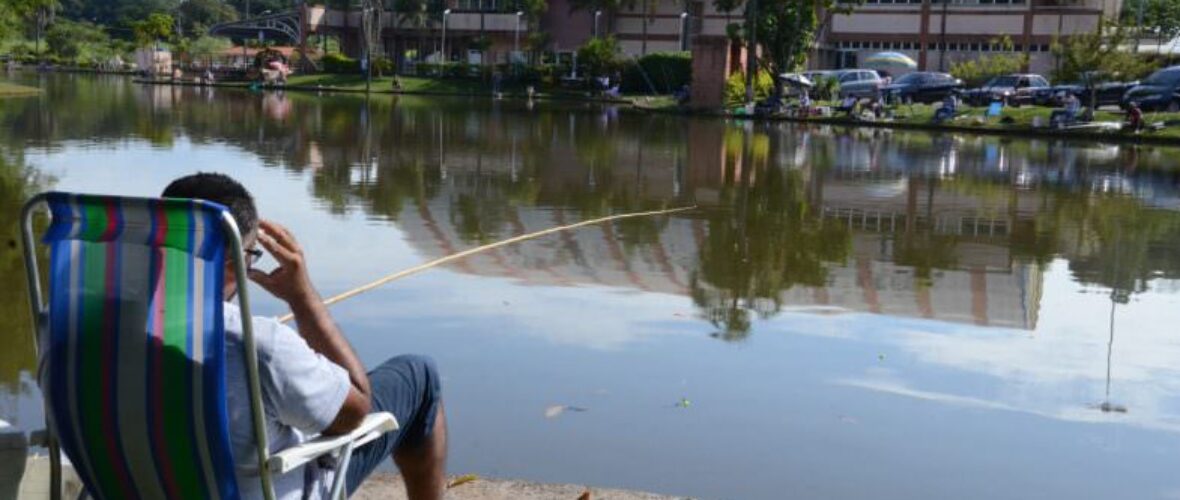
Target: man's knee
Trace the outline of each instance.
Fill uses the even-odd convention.
[[[441,399],[441,378],[435,361],[430,357],[413,354],[406,354],[390,358],[370,374],[370,379],[378,378],[395,377],[390,381],[400,379],[400,382],[394,383],[379,384],[374,381],[374,386],[382,385],[393,391],[413,390],[420,403],[429,404],[435,403]]]

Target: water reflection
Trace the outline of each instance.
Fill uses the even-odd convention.
[[[50,149],[80,137],[99,147],[134,136],[165,147],[180,133],[193,142],[227,142],[260,155],[267,163],[295,172],[310,172],[312,196],[333,213],[362,210],[371,218],[394,221],[425,258],[592,216],[686,204],[703,206],[698,215],[676,219],[642,218],[486,254],[454,265],[462,272],[512,277],[533,284],[596,284],[688,295],[725,340],[749,335],[751,313],[765,319],[786,307],[823,307],[1035,330],[1043,268],[1053,257],[1064,257],[1077,281],[1111,288],[1120,303],[1144,289],[1152,278],[1180,278],[1180,202],[1176,173],[1167,170],[1170,149],[808,127],[735,125],[720,121],[620,115],[619,110],[575,105],[549,112],[530,111],[520,103],[453,100],[326,98],[278,93],[258,95],[216,89],[132,87],[124,80],[48,81],[48,97],[39,104],[8,106],[0,114],[0,124],[21,130],[9,139]],[[89,112],[63,121],[60,110],[84,106]]]
[[[225,164],[198,165],[283,184],[281,201],[317,214],[304,237],[332,265],[341,289],[389,271],[481,244],[601,215],[692,204],[701,210],[671,218],[632,219],[560,234],[485,253],[340,307],[362,352],[404,350],[413,333],[385,342],[375,333],[393,319],[429,332],[428,351],[450,361],[456,397],[481,413],[458,423],[483,440],[510,435],[512,446],[482,448],[456,459],[514,475],[619,484],[724,498],[739,483],[755,498],[832,498],[964,496],[986,498],[995,491],[951,473],[916,488],[900,478],[951,463],[1013,479],[1011,488],[990,497],[1120,497],[1120,483],[1135,483],[1146,498],[1176,484],[1152,475],[1175,457],[1180,446],[1153,447],[1160,434],[1111,436],[1072,424],[1101,422],[1173,436],[1180,430],[1180,372],[1174,367],[1180,345],[1171,340],[1180,272],[1180,179],[1174,168],[1177,149],[782,125],[768,126],[643,115],[585,105],[456,99],[366,98],[134,86],[124,80],[63,77],[45,80],[46,97],[0,105],[0,147],[63,163],[152,152],[141,161],[179,161],[180,151],[217,151]],[[563,434],[537,427],[527,412],[556,403],[537,394],[585,390],[588,383],[615,391]],[[355,262],[369,239],[402,242],[411,252],[375,262]],[[1058,489],[1020,489],[1041,478],[1024,460],[1068,468]],[[648,409],[648,402],[685,394],[701,404],[673,417]],[[1099,480],[1117,457],[1137,465],[1124,482]],[[610,451],[571,458],[562,445],[610,444]],[[90,171],[82,165],[67,170],[74,179],[125,172],[116,165]],[[687,471],[729,469],[723,481],[705,473],[654,471],[664,464]],[[163,182],[129,180],[139,193],[153,193]],[[799,471],[788,492],[775,480],[784,471]],[[640,425],[593,427],[626,415]],[[25,173],[25,191],[11,194],[13,207],[36,185]],[[0,280],[19,284],[19,260]],[[16,356],[13,373],[30,370],[28,356]],[[1079,465],[1073,458],[1092,453],[1107,459]],[[856,469],[855,482],[826,476]],[[949,448],[930,455],[916,442]],[[746,425],[717,428],[722,420]]]

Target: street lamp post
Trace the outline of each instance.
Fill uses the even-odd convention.
[[[680,50],[682,51],[686,50],[687,40],[687,24],[689,13],[687,12],[682,12],[680,15]]]
[[[515,13],[515,19],[514,42],[513,51],[510,55],[509,62],[512,69],[513,76],[517,78],[519,71],[519,61],[516,59],[520,53],[520,42],[519,38],[522,18],[524,14],[522,10]]]
[[[442,16],[442,26],[440,56],[440,76],[442,76],[445,71],[445,64],[449,58],[447,57],[446,44],[446,39],[447,23],[448,17],[452,10],[448,8],[443,11]]]
[[[594,12],[593,25],[593,33],[595,38],[600,37],[599,26],[599,19],[602,13],[601,9]]]
[[[523,11],[517,11],[515,15],[516,17],[516,21],[514,35],[514,55],[519,52],[519,37],[520,33],[521,21],[523,15]]]

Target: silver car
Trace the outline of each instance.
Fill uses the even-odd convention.
[[[839,85],[839,96],[842,98],[850,96],[860,98],[871,98],[879,96],[881,88],[884,84],[884,82],[876,71],[860,69],[841,70],[837,74]]]

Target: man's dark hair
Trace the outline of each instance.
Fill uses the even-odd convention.
[[[258,224],[258,217],[253,198],[247,189],[229,176],[218,173],[198,173],[176,179],[166,187],[162,194],[163,197],[172,198],[201,199],[221,204],[228,208],[243,236],[256,229]]]

